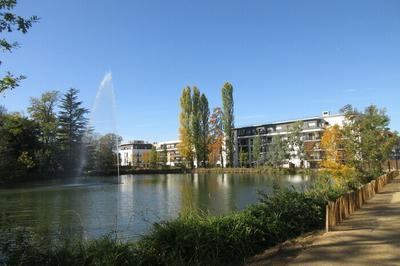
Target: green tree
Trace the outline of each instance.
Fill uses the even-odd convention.
[[[390,120],[384,109],[379,109],[374,105],[369,106],[362,112],[358,111],[349,104],[340,110],[345,114],[347,123],[345,125],[343,129],[343,142],[345,163],[350,166],[354,167],[365,176],[374,177],[382,172],[382,166],[386,160],[388,160],[392,149],[395,143],[395,139],[392,134],[389,134],[389,127]]]
[[[58,162],[59,146],[57,142],[57,123],[56,110],[55,110],[58,99],[58,91],[50,91],[42,94],[40,98],[36,98],[32,97],[28,111],[32,119],[38,123],[40,130],[39,140],[42,144],[41,149],[36,151],[36,156],[39,160],[40,173],[44,176],[54,175],[58,167]]]
[[[82,139],[87,130],[88,120],[86,116],[89,112],[87,108],[82,107],[82,102],[78,100],[78,89],[70,88],[63,96],[59,107],[60,111],[58,116],[59,126],[58,134],[59,142],[62,148],[64,156],[63,163],[64,170],[71,172],[77,171],[80,166],[81,155],[83,152],[83,143]]]
[[[95,170],[103,172],[107,172],[115,170],[117,166],[118,158],[119,157],[116,152],[117,146],[122,140],[121,137],[113,133],[109,133],[99,138],[98,143],[98,147],[95,154]]]
[[[158,160],[158,155],[155,147],[152,147],[151,151],[150,152],[150,159],[149,157],[150,163],[150,167],[153,168],[157,168]]]
[[[37,169],[37,163],[35,154],[37,150],[41,149],[41,144],[38,139],[40,134],[39,125],[32,120],[25,117],[18,113],[14,113],[10,114],[4,114],[0,116],[0,183],[12,182],[26,180],[30,180],[33,178],[38,176]]]
[[[202,151],[201,134],[201,130],[200,119],[201,121],[200,107],[201,103],[200,102],[200,98],[201,98],[199,89],[197,87],[193,87],[192,103],[191,118],[191,125],[192,141],[195,151],[195,155],[198,166],[200,166],[202,157]]]
[[[234,124],[234,107],[233,92],[233,88],[231,84],[227,82],[224,85],[222,89],[223,116],[223,125],[225,137],[225,146],[227,157],[227,159],[229,166],[233,166],[234,152],[234,138],[233,134]]]
[[[267,157],[267,164],[273,167],[277,168],[281,168],[288,158],[288,148],[287,141],[282,139],[280,135],[277,135],[273,136],[272,141],[268,148]]]
[[[241,150],[239,154],[239,157],[240,167],[242,167],[242,168],[247,166],[248,162],[248,153]]]
[[[32,16],[28,18],[24,18],[15,14],[10,11],[16,7],[17,1],[15,0],[0,0],[0,32],[4,36],[9,34],[14,31],[18,31],[24,34],[28,32],[31,27],[33,23],[37,22],[40,19],[36,16]],[[7,71],[4,77],[0,79],[0,93],[3,93],[4,91],[18,87],[21,80],[26,78],[22,75],[15,75],[8,71]],[[19,42],[11,42],[7,40],[3,37],[4,38],[0,38],[0,46],[2,51],[11,53],[15,49],[19,47]],[[3,63],[0,61],[0,65]]]
[[[260,161],[261,157],[262,141],[260,134],[257,134],[254,139],[253,141],[252,152],[252,157],[253,161],[256,165],[258,168]]]
[[[301,163],[300,165],[303,165],[303,161],[305,156],[304,143],[303,138],[302,140],[303,122],[301,121],[297,122],[296,122],[290,126],[290,132],[288,135],[288,140],[287,142],[290,159],[299,159]]]
[[[183,89],[180,101],[181,112],[180,113],[180,120],[179,135],[180,143],[178,147],[180,153],[190,168],[193,168],[193,141],[191,127],[192,103],[191,94],[191,90],[189,86]]]
[[[162,144],[161,159],[160,157],[161,162],[164,167],[167,166],[168,160],[168,153],[167,146],[165,143],[163,146]]]
[[[210,137],[209,119],[210,113],[208,100],[204,93],[203,95],[202,93],[200,100],[199,114],[200,122],[200,143],[199,147],[200,151],[200,156],[198,162],[202,162],[201,163],[203,167],[207,167],[209,151]]]
[[[221,166],[224,167],[223,148],[223,142],[224,136],[222,120],[223,116],[223,112],[221,108],[219,107],[215,107],[217,108],[214,108],[213,112],[210,117],[210,137],[209,150],[210,152],[209,157],[211,165],[215,165],[219,159],[220,163],[221,161]]]

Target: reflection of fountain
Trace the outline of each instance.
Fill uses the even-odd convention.
[[[111,71],[105,74],[103,79],[97,91],[93,106],[91,112],[87,134],[90,135],[90,131],[94,130],[97,133],[104,134],[113,133],[115,140],[115,150],[117,157],[117,172],[118,184],[120,181],[120,164],[119,145],[119,141],[117,131],[117,119],[116,108],[117,110],[115,95],[115,90],[113,85]]]

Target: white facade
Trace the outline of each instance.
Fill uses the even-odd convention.
[[[130,142],[124,143],[119,145],[119,149],[121,164],[121,166],[142,166],[147,163],[146,160],[146,155],[150,155],[149,154],[153,146],[153,144],[140,140],[135,140]]]
[[[296,155],[296,151],[294,151],[289,162],[283,167],[288,167],[292,166],[299,167],[316,167],[322,159],[322,152],[320,145],[321,136],[327,127],[335,125],[343,126],[345,122],[345,116],[341,114],[332,115],[328,112],[323,112],[321,116],[282,121],[257,125],[235,128],[235,166],[239,166],[239,152],[245,152],[250,156],[249,161],[252,162],[251,155],[253,138],[254,139],[258,133],[262,139],[262,155],[265,156],[268,152],[268,145],[271,143],[272,137],[277,135],[284,139],[290,134],[291,125],[297,122],[303,122],[302,133],[302,139],[308,156],[308,160],[302,160]]]
[[[166,141],[155,144],[156,149],[158,154],[163,157],[162,153],[166,150],[167,152],[167,165],[172,167],[176,166],[181,163],[182,159],[182,158],[179,152],[178,147],[180,140],[175,140],[171,141]]]

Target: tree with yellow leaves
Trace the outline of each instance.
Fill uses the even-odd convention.
[[[343,137],[341,128],[337,124],[326,129],[321,139],[321,147],[324,151],[324,159],[321,163],[321,167],[325,172],[329,173],[332,177],[337,183],[337,185],[343,186],[347,186],[351,183],[354,182],[357,175],[355,169],[344,164],[343,161],[343,149],[341,148],[341,144]]]

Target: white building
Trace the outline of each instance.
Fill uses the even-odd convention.
[[[142,140],[136,140],[125,143],[119,145],[120,158],[121,162],[121,166],[137,166],[139,167],[149,163],[148,161],[150,152],[153,147],[153,144],[146,142]]]
[[[285,139],[290,132],[290,128],[295,122],[303,122],[302,133],[302,139],[304,142],[304,149],[307,156],[307,160],[301,160],[298,158],[293,158],[288,161],[287,168],[291,165],[298,167],[303,166],[312,168],[317,167],[322,159],[323,152],[320,147],[320,141],[323,133],[328,126],[336,125],[343,126],[345,121],[345,116],[341,114],[332,115],[328,112],[323,112],[321,116],[312,117],[268,123],[235,128],[234,133],[235,146],[234,163],[235,166],[239,166],[239,152],[245,152],[249,158],[249,162],[252,162],[252,149],[253,141],[257,134],[261,135],[262,143],[261,153],[265,157],[268,152],[268,147],[272,141],[272,137],[278,135]]]
[[[162,153],[166,152],[167,156],[167,162],[166,164],[173,167],[178,165],[182,162],[182,158],[179,152],[178,147],[180,140],[175,140],[171,141],[166,141],[155,144],[156,150],[160,157],[165,155]]]

